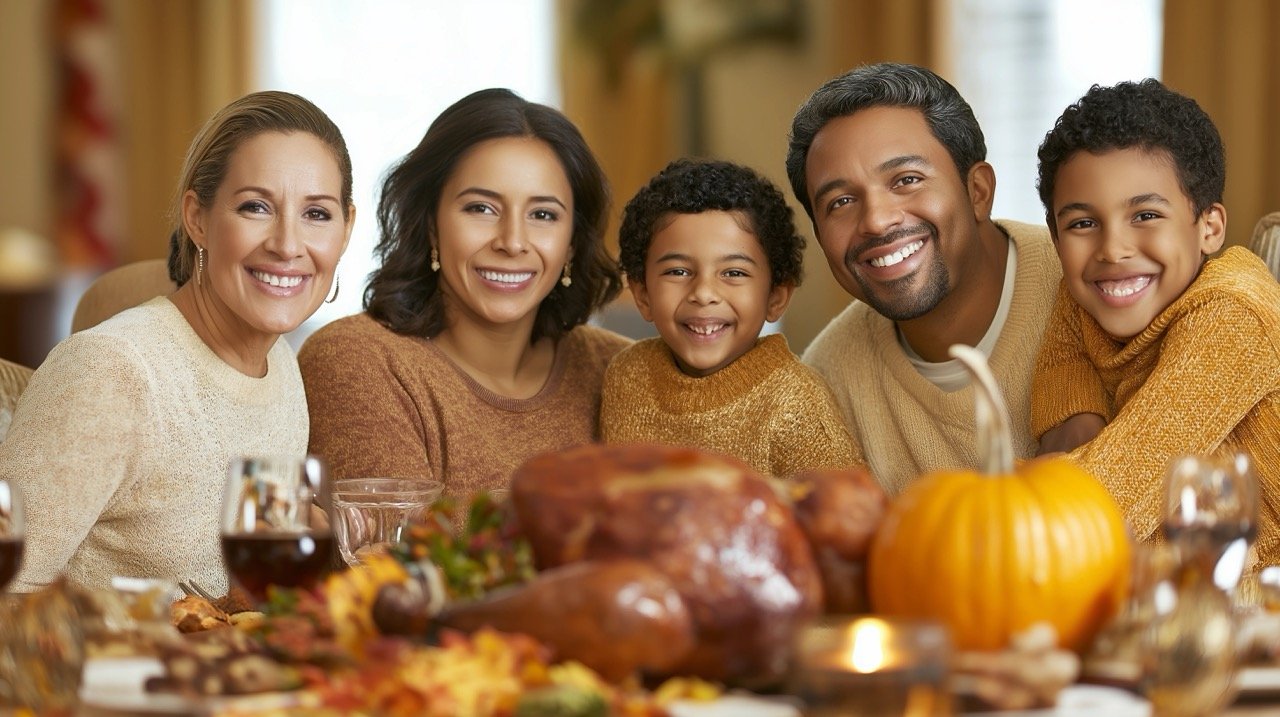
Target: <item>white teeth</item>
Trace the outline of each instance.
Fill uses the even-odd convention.
[[[520,272],[516,273],[498,272],[486,270],[480,270],[480,275],[487,280],[502,283],[507,283],[514,284],[526,281],[533,276],[533,272]]]
[[[292,288],[297,286],[302,282],[304,277],[300,276],[280,276],[256,270],[251,270],[252,275],[258,280],[275,287]]]
[[[726,324],[716,324],[712,325],[686,325],[693,332],[702,335],[711,335],[724,328],[728,325]]]
[[[1142,290],[1148,286],[1151,280],[1151,276],[1140,276],[1123,280],[1113,281],[1098,281],[1097,285],[1100,291],[1106,295],[1121,298],[1130,296]]]
[[[892,254],[882,257],[872,259],[868,262],[874,267],[881,268],[896,265],[922,248],[924,243],[921,239],[904,247]]]

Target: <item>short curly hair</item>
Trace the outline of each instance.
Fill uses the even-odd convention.
[[[806,241],[796,232],[792,210],[779,189],[771,182],[748,167],[724,161],[680,159],[670,163],[637,192],[624,209],[619,233],[620,263],[629,281],[644,284],[646,258],[653,236],[668,224],[670,216],[678,214],[696,214],[708,211],[741,212],[751,224],[748,228],[759,241],[768,259],[772,286],[799,286],[802,280],[803,251]]]
[[[1114,150],[1137,148],[1147,151],[1163,151],[1171,158],[1182,190],[1190,200],[1197,217],[1213,204],[1221,202],[1225,184],[1225,156],[1222,140],[1212,120],[1195,101],[1168,88],[1157,80],[1149,78],[1138,82],[1122,82],[1110,87],[1094,85],[1076,102],[1068,106],[1045,137],[1038,150],[1039,165],[1037,186],[1049,227],[1054,228],[1052,199],[1058,170],[1075,152],[1084,151],[1096,154]]]

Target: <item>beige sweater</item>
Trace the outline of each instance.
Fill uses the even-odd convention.
[[[1139,335],[1123,341],[1112,338],[1062,287],[1040,357],[1033,396],[1033,430],[1036,437],[1084,408],[1109,420],[1101,434],[1069,455],[1102,482],[1117,500],[1136,539],[1147,539],[1158,534],[1164,506],[1163,479],[1167,464],[1175,455],[1247,452],[1253,456],[1259,481],[1258,553],[1262,565],[1280,564],[1280,287],[1261,260],[1242,247],[1233,247],[1207,263],[1189,288]]]
[[[737,457],[763,474],[786,478],[805,469],[846,467],[863,463],[822,379],[792,354],[783,335],[772,335],[759,340],[755,347],[726,367],[704,378],[689,377],[680,371],[667,345],[659,338],[639,342],[619,353],[606,371],[601,411],[601,437],[607,443],[650,442],[692,446]]]
[[[292,351],[283,339],[269,353],[267,377],[246,377],[222,361],[199,338],[175,306],[162,296],[68,338],[57,346],[33,376],[18,405],[7,438],[0,445],[0,477],[17,484],[26,498],[28,524],[24,561],[14,589],[31,592],[64,570],[71,581],[94,588],[108,586],[113,575],[195,580],[215,592],[226,590],[226,576],[220,554],[219,529],[222,494],[230,459],[237,454],[305,454],[308,425],[302,383]]]
[[[802,358],[822,375],[831,387],[846,422],[867,459],[872,472],[891,496],[927,471],[950,468],[978,468],[974,424],[975,399],[973,386],[946,393],[923,377],[910,362],[898,340],[894,323],[863,302],[854,301],[815,338]],[[1062,271],[1046,228],[1009,221],[997,222],[1017,245],[1017,263],[1013,298],[1008,317],[989,361],[1009,408],[1013,426],[1015,454],[1019,457],[1033,456],[1038,444],[1030,432],[1030,388],[1035,359]]]
[[[536,454],[596,440],[601,385],[606,364],[630,340],[590,325],[577,327],[560,339],[549,378],[539,394],[527,399],[510,399],[491,392],[469,376],[428,339],[396,334],[365,313],[334,321],[310,337],[298,354],[311,412],[311,451],[326,459],[337,477],[401,477],[441,479],[448,494],[465,497],[478,490],[505,487],[514,469]]]

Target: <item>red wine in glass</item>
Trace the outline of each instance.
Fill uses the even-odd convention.
[[[22,537],[0,536],[0,591],[4,590],[16,575],[19,569],[24,549],[24,542]]]
[[[259,601],[265,601],[268,585],[311,589],[323,578],[332,564],[334,545],[332,533],[276,533],[224,534],[221,539],[224,561],[229,573],[239,584]]]

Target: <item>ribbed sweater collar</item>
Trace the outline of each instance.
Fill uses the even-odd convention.
[[[686,414],[718,409],[740,399],[768,379],[771,374],[793,358],[785,338],[780,334],[773,334],[757,340],[755,347],[719,371],[704,377],[692,377],[683,373],[676,364],[674,355],[661,339],[649,339],[638,344],[636,350],[643,352],[645,362],[650,368],[648,377],[661,410],[674,414]]]

